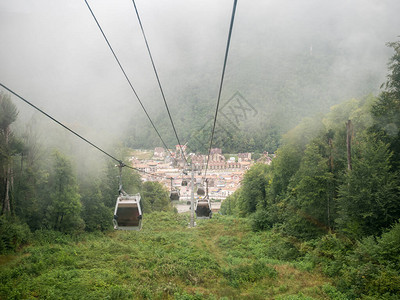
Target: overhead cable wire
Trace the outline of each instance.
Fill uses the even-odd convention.
[[[208,155],[204,177],[206,178],[208,167],[213,141],[216,124],[218,113],[221,95],[224,80],[225,72],[227,61],[229,50],[231,38],[233,27],[236,9],[237,4],[237,0],[234,0],[232,13],[231,18],[229,31],[224,61],[221,78],[218,96],[217,102],[214,119],[212,131],[211,135],[209,148]]]
[[[136,14],[141,30],[146,46],[152,65],[158,84],[164,103],[171,123],[173,130],[184,159],[187,165],[189,163],[188,162],[185,155],[175,127],[169,108],[166,99],[160,80],[154,61],[153,57],[151,53],[147,38],[143,27],[135,1],[136,0],[132,0]]]
[[[53,117],[42,110],[12,90],[1,83],[0,82],[0,86],[1,86],[12,94],[14,95],[32,107],[64,128],[73,134],[103,153],[104,154],[116,161],[120,163],[122,163],[122,161],[118,159],[106,152],[102,149],[91,142],[76,132],[60,122]]]
[[[108,46],[114,57],[120,68],[130,87],[132,91],[136,97],[147,117],[151,124],[153,128],[156,132],[163,144],[165,149],[168,151],[172,159],[172,154],[168,147],[161,136],[154,123],[150,117],[145,107],[139,97],[136,91],[127,75],[110,43],[98,21],[87,0],[84,0],[93,18],[102,34],[102,35]]]
[[[132,167],[128,165],[124,164],[124,166],[130,169],[132,169],[142,173],[156,177],[168,179],[170,179],[169,177],[153,173],[148,172],[134,167]]]
[[[149,175],[156,176],[163,178],[167,176],[163,176],[156,174],[150,173],[130,166],[125,164],[123,161],[118,159],[105,151],[98,146],[91,142],[87,139],[59,121],[44,111],[33,104],[29,101],[1,83],[0,82],[0,86],[12,94],[44,115],[65,129],[93,147],[107,156],[112,159],[119,163],[120,166],[126,167],[135,170],[139,172],[145,173]]]

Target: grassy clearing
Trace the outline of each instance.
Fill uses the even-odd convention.
[[[150,150],[132,150],[131,155],[135,157],[140,160],[149,160],[153,157],[154,153],[154,151]]]
[[[91,234],[75,238],[47,232],[39,233],[35,243],[25,248],[16,255],[0,257],[1,284],[0,289],[0,299],[194,299],[334,299],[335,289],[329,284],[329,280],[317,272],[307,270],[287,261],[296,256],[295,248],[285,239],[272,232],[252,233],[246,220],[218,216],[211,220],[197,220],[197,228],[187,228],[188,216],[169,213],[154,213],[145,216],[143,223],[143,230],[139,232],[129,232],[117,231],[106,234]]]

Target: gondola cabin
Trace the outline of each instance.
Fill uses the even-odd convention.
[[[114,225],[114,229],[125,230],[140,230],[142,225],[142,213],[140,205],[140,194],[132,195],[121,195],[117,198],[117,202],[115,207],[113,223]]]
[[[197,190],[197,195],[202,196],[206,195],[205,194],[205,191],[203,187],[199,187]]]
[[[177,191],[172,191],[170,195],[170,200],[173,201],[178,201],[180,198],[179,192]]]
[[[196,208],[195,206],[196,217],[199,219],[210,219],[212,215],[211,204],[209,199],[205,198],[204,198],[196,201]]]

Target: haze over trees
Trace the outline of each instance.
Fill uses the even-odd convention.
[[[361,0],[326,2],[315,0],[290,1],[284,0],[278,2],[256,0],[239,2],[221,102],[221,109],[237,91],[256,109],[257,115],[241,119],[233,128],[228,110],[220,110],[229,118],[218,118],[216,145],[222,147],[224,153],[239,151],[274,152],[280,144],[281,136],[300,122],[302,118],[328,112],[330,107],[352,97],[359,98],[370,93],[377,93],[386,73],[386,62],[391,53],[384,44],[397,38],[400,21],[396,12],[400,10],[400,2],[395,0],[365,2]],[[0,48],[0,76],[5,84],[64,122],[76,125],[79,131],[97,144],[110,146],[122,140],[129,146],[140,148],[152,148],[160,146],[160,142],[135,98],[83,2],[56,2],[40,0],[28,5],[25,0],[0,3],[0,38],[5,46]],[[173,0],[137,3],[179,137],[194,151],[204,151],[204,141],[209,139],[210,121],[214,112],[225,47],[231,0],[212,1]],[[111,6],[109,1],[99,0],[91,4],[112,45],[160,132],[171,148],[176,144],[157,85],[134,12],[130,1],[118,1]],[[30,120],[34,112],[16,100],[22,120]],[[37,118],[49,135],[54,128],[41,118]],[[21,45],[30,44],[29,51]]]

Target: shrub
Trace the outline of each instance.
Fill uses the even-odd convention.
[[[263,209],[258,209],[251,217],[251,226],[253,231],[262,231],[271,228],[273,224],[272,223],[270,220],[269,214],[268,214],[267,210]]]
[[[400,270],[400,223],[396,223],[389,231],[385,233],[379,238],[377,243],[379,256],[378,258],[381,263],[386,264],[389,262],[397,266],[397,269]]]
[[[327,288],[326,293],[338,295],[339,299],[345,294],[347,298],[384,299],[395,299],[400,292],[400,269],[399,265],[400,259],[400,224],[397,223],[388,231],[377,238],[373,236],[364,238],[355,245],[345,238],[339,238],[334,234],[330,234],[325,236],[319,240],[307,243],[306,247],[309,253],[306,257],[315,263],[320,265],[326,274],[337,278],[337,292]],[[310,246],[314,250],[309,250]]]
[[[25,244],[29,241],[31,233],[29,228],[27,224],[21,222],[16,218],[12,217],[8,217],[3,215],[4,216],[0,216],[0,255],[8,252],[17,250],[21,246]]]
[[[391,299],[400,293],[400,269],[399,265],[400,255],[400,224],[397,223],[387,232],[377,239],[371,236],[363,239],[354,250],[354,252],[348,255],[346,266],[343,268],[340,288],[344,291],[348,290],[357,297],[364,295],[375,297],[386,294],[385,299]]]
[[[244,264],[237,266],[231,267],[223,271],[223,276],[227,279],[229,284],[234,287],[238,287],[243,284],[255,282],[265,277],[276,278],[278,273],[275,269],[261,262],[256,262],[249,264]]]
[[[351,251],[352,247],[350,240],[344,238],[340,238],[335,234],[328,234],[319,239],[314,242],[314,247],[316,247],[312,250],[311,259],[317,264],[322,264],[324,273],[330,276],[339,276],[341,271],[343,267],[346,263],[348,253]],[[311,247],[312,242],[310,242]]]
[[[297,241],[285,236],[276,230],[273,230],[263,233],[262,238],[255,236],[248,241],[248,247],[252,249],[253,254],[260,258],[266,258],[282,260],[286,261],[290,261],[298,258],[300,254],[298,250],[296,245]]]
[[[33,233],[32,236],[32,240],[34,244],[39,246],[56,244],[64,245],[72,242],[71,236],[67,234],[58,231],[42,229],[43,230],[38,230]]]

